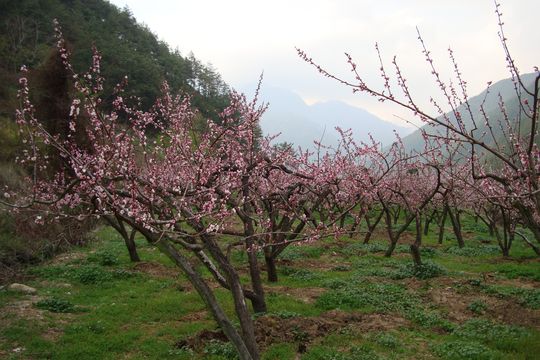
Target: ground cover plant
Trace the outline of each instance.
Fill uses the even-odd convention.
[[[269,312],[254,317],[256,336],[263,359],[396,359],[407,358],[480,359],[533,358],[540,342],[540,280],[528,274],[540,273],[540,263],[522,242],[515,244],[513,257],[509,260],[488,251],[485,255],[471,258],[449,251],[455,244],[449,239],[438,245],[437,234],[430,233],[425,244],[436,251],[429,260],[446,271],[429,277],[409,273],[407,277],[395,276],[411,262],[405,252],[387,259],[382,251],[343,255],[322,250],[326,248],[344,249],[362,240],[346,236],[310,246],[303,257],[293,256],[303,248],[293,248],[284,259],[279,283],[264,281]],[[97,242],[27,269],[27,284],[38,289],[37,295],[26,295],[4,289],[0,290],[0,355],[7,358],[103,359],[130,358],[231,359],[238,355],[219,329],[192,286],[168,258],[140,238],[135,239],[142,262],[132,263],[121,236],[105,225],[96,233]],[[235,306],[223,289],[216,293],[226,312],[232,315]],[[481,251],[483,244],[475,241],[473,233],[464,240]],[[374,233],[373,244],[384,241],[383,233]],[[464,259],[471,265],[466,271],[460,270]],[[496,265],[502,261],[506,267],[499,271]],[[521,274],[504,269],[521,268]]]

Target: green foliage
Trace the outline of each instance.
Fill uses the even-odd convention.
[[[105,283],[111,281],[113,277],[111,273],[105,270],[101,267],[92,265],[85,265],[77,268],[73,268],[70,272],[70,277],[78,281],[83,284],[88,285],[100,284]]]
[[[483,319],[471,319],[459,327],[454,331],[454,335],[469,340],[476,340],[489,343],[500,344],[505,341],[517,340],[531,336],[530,333],[523,328],[515,326],[510,326],[496,323]]]
[[[394,276],[395,279],[402,279],[411,277],[415,277],[421,279],[427,279],[437,277],[446,274],[446,270],[439,265],[433,262],[429,261],[424,261],[421,265],[409,264],[402,266]]]
[[[484,314],[487,309],[487,305],[484,301],[480,300],[476,300],[472,302],[466,307],[469,309],[469,310],[476,314]]]
[[[523,266],[523,264],[502,264],[497,268],[497,272],[505,277],[510,279],[523,278],[528,278],[536,281],[540,281],[540,267],[536,266]]]
[[[351,359],[351,357],[336,350],[325,346],[316,346],[310,349],[302,358],[308,360],[347,360]]]
[[[340,264],[341,265],[337,265],[332,268],[333,271],[344,272],[350,271],[351,269],[352,268],[348,265]]]
[[[107,250],[103,250],[96,252],[88,256],[87,261],[97,263],[103,266],[107,266],[118,265],[119,261],[118,257],[112,252]]]
[[[75,307],[70,301],[53,297],[47,299],[41,300],[36,303],[36,307],[40,309],[46,310],[57,313],[67,313],[75,311]]]
[[[265,360],[293,360],[295,357],[295,344],[285,343],[276,344],[269,347],[267,351],[263,354],[262,359]]]
[[[444,359],[453,360],[493,360],[497,355],[489,348],[477,342],[461,341],[454,341],[440,344],[433,347],[433,351],[439,356]]]
[[[454,330],[455,326],[453,323],[441,317],[439,313],[432,311],[427,311],[419,307],[414,308],[406,309],[404,313],[405,317],[410,320],[424,328],[438,328],[448,332]]]
[[[449,254],[466,257],[471,257],[490,256],[500,254],[501,251],[499,247],[494,245],[481,245],[483,246],[473,247],[466,246],[462,248],[456,246],[450,247],[446,249],[446,253]]]
[[[395,336],[394,335],[389,333],[383,332],[384,333],[379,333],[374,335],[373,337],[373,341],[377,344],[385,348],[392,349],[396,349],[400,347],[401,343],[399,339]]]
[[[381,243],[377,242],[373,242],[365,244],[358,242],[348,245],[340,250],[343,255],[347,256],[351,256],[363,254],[368,253],[378,253],[386,251],[387,246]]]
[[[310,281],[315,280],[320,278],[321,277],[317,274],[309,270],[305,269],[298,269],[284,266],[280,268],[280,272],[284,275],[288,276],[294,279],[294,280],[305,281]]]
[[[526,307],[533,309],[540,309],[540,289],[535,289],[517,288],[511,287],[491,286],[483,286],[482,289],[485,293],[496,295],[502,298],[509,297],[516,297],[519,304]]]
[[[228,342],[224,342],[217,340],[211,339],[206,345],[204,349],[204,354],[213,356],[212,358],[234,359],[238,359],[238,355],[232,344]]]
[[[76,0],[67,2],[59,0],[38,1],[32,0],[22,0],[15,2],[4,2],[0,16],[0,34],[6,34],[0,36],[0,73],[14,81],[2,81],[0,93],[15,95],[9,89],[16,86],[16,72],[23,63],[32,70],[42,64],[49,53],[54,41],[52,19],[58,19],[72,51],[72,61],[76,71],[84,71],[88,68],[92,45],[95,44],[102,54],[102,73],[105,77],[104,94],[111,94],[115,85],[121,82],[124,76],[129,76],[129,85],[125,99],[133,95],[140,98],[143,108],[147,109],[159,94],[162,81],[167,80],[173,92],[186,91],[194,95],[193,102],[203,115],[218,120],[218,114],[227,104],[228,87],[217,72],[209,65],[202,64],[195,56],[184,57],[177,51],[171,49],[145,26],[137,22],[128,9],[121,10],[106,1],[98,0]],[[4,112],[11,114],[14,109],[6,109],[0,101],[0,117]]]
[[[284,250],[280,256],[281,259],[288,260],[297,260],[303,258],[320,258],[324,251],[324,249],[320,247],[307,246],[289,246]]]
[[[273,312],[269,314],[280,318],[283,319],[288,319],[292,318],[299,317],[302,315],[296,312],[285,310],[281,310],[279,311]]]
[[[404,287],[399,285],[393,284],[376,283],[376,284],[369,283],[358,286],[354,284],[325,292],[316,301],[316,305],[326,310],[337,309],[359,309],[363,308],[378,311],[399,311],[414,307],[419,300],[413,295],[408,293]]]
[[[350,359],[359,360],[380,360],[384,359],[384,358],[378,355],[369,345],[363,344],[361,345],[357,345],[352,347],[350,351]]]

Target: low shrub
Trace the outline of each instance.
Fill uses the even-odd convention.
[[[484,301],[480,300],[476,300],[472,302],[466,307],[469,309],[469,310],[476,314],[484,314],[487,309],[487,305]]]
[[[93,284],[99,284],[111,281],[113,277],[111,273],[105,270],[101,267],[93,265],[87,265],[71,269],[70,274],[71,278],[81,283],[86,285]]]
[[[87,257],[87,261],[90,262],[94,263],[98,263],[99,265],[106,266],[118,265],[119,261],[118,257],[113,253],[107,250],[103,250],[98,252],[91,254]]]
[[[296,280],[305,281],[309,281],[318,279],[320,276],[317,274],[309,270],[305,269],[300,269],[289,267],[283,266],[285,267],[281,267],[280,272],[285,275],[293,278]]]
[[[496,354],[489,348],[484,345],[477,342],[459,341],[453,341],[440,344],[433,347],[434,353],[444,359],[453,360],[490,360],[495,358]]]
[[[447,248],[445,252],[453,255],[466,257],[470,257],[489,256],[499,254],[501,251],[499,247],[494,245],[482,245],[484,246],[472,247],[466,246],[462,248],[455,246]]]
[[[38,301],[35,305],[37,308],[57,313],[67,313],[75,311],[75,307],[70,301],[53,297],[53,298],[46,299]]]
[[[415,277],[421,279],[427,279],[437,277],[446,274],[446,270],[439,265],[430,261],[426,261],[421,264],[422,265],[408,264],[400,267],[393,277],[395,279],[402,279],[411,277]]]
[[[316,301],[317,306],[326,310],[337,309],[354,309],[367,308],[376,311],[386,312],[391,311],[402,311],[406,309],[414,307],[419,300],[413,295],[407,292],[402,285],[377,283],[375,284],[368,283],[360,285],[352,284],[328,291],[322,294]]]
[[[238,359],[238,355],[235,349],[231,343],[227,342],[223,342],[218,340],[212,339],[206,345],[204,349],[204,354],[211,355],[221,357],[225,359]]]

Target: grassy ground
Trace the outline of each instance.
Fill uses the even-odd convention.
[[[504,259],[482,226],[466,222],[467,248],[459,249],[450,235],[443,245],[437,245],[433,233],[426,238],[423,253],[424,267],[419,271],[413,270],[406,243],[413,235],[408,233],[392,258],[384,258],[385,241],[383,233],[377,234],[370,245],[362,245],[358,239],[329,239],[317,244],[288,248],[279,263],[280,282],[266,285],[269,314],[256,317],[257,335],[265,359],[498,359],[536,359],[540,351],[540,261],[521,243],[515,243],[510,259]],[[138,242],[142,263],[131,264],[121,240],[110,228],[103,228],[97,234],[98,240],[89,247],[72,251],[43,264],[28,269],[26,284],[38,289],[37,295],[23,295],[8,291],[0,291],[0,359],[232,359],[235,355],[230,345],[213,339],[216,326],[190,284],[163,255],[142,242]],[[225,291],[217,290],[218,298],[232,316],[231,301]],[[245,254],[233,254],[236,261],[245,263]],[[197,343],[194,349],[184,345]]]

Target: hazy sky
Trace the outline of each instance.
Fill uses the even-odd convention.
[[[508,77],[502,49],[497,36],[498,28],[492,0],[300,0],[108,0],[120,7],[128,6],[137,20],[146,24],[159,38],[186,55],[191,51],[203,62],[212,64],[229,84],[236,88],[243,89],[257,81],[260,74],[264,70],[264,84],[290,89],[299,94],[308,103],[324,100],[340,100],[361,107],[389,121],[400,122],[398,116],[411,117],[386,103],[380,103],[364,95],[352,94],[350,90],[331,80],[324,78],[297,56],[295,47],[301,48],[331,72],[350,78],[351,74],[345,62],[344,51],[348,52],[355,58],[360,72],[368,83],[381,84],[374,43],[379,42],[387,70],[391,70],[391,59],[395,54],[419,103],[426,105],[435,88],[422,55],[415,28],[418,26],[445,79],[450,79],[451,69],[448,63],[447,48],[451,46],[469,86],[469,95],[475,95],[484,89],[486,83]],[[531,72],[534,65],[540,65],[540,48],[537,44],[537,18],[540,8],[539,0],[501,0],[506,32],[512,53],[521,72]]]

